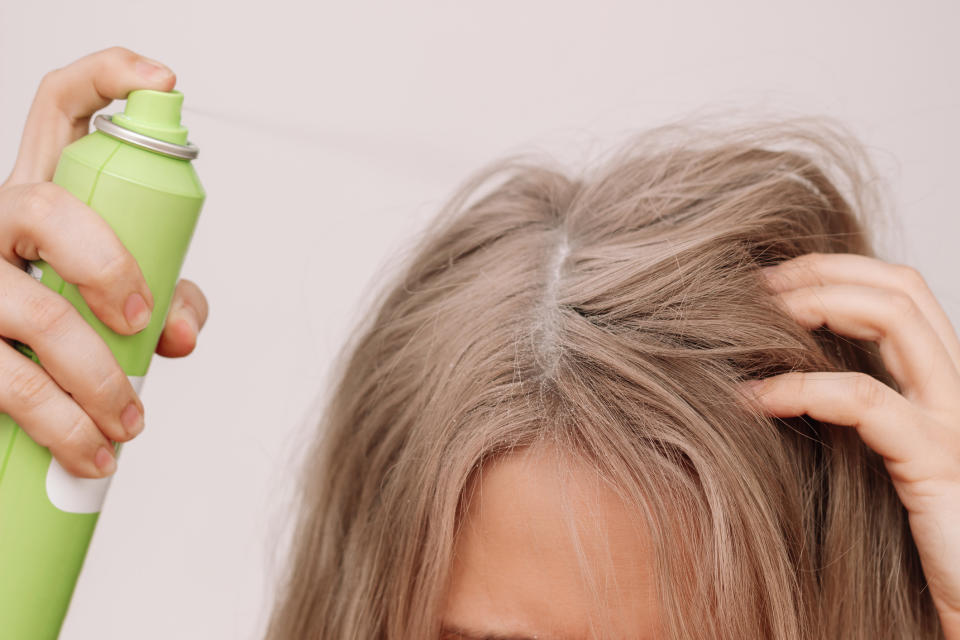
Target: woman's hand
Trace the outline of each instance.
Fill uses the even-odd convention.
[[[39,445],[46,446],[65,469],[78,476],[101,477],[115,471],[112,441],[128,441],[143,429],[143,405],[106,344],[65,299],[39,283],[22,270],[26,261],[45,259],[67,282],[74,283],[94,314],[115,332],[128,335],[143,329],[149,320],[153,299],[137,263],[102,217],[61,187],[50,182],[63,147],[88,133],[91,115],[135,89],[171,90],[177,79],[168,68],[120,47],[97,52],[44,76],[28,116],[15,168],[0,190],[0,336],[29,344],[44,365],[44,369],[0,340],[0,411],[9,414]],[[156,353],[175,358],[190,353],[207,315],[207,302],[195,283],[179,281]]]
[[[746,385],[769,414],[779,417],[806,415],[821,421],[856,428],[865,443],[882,456],[900,498],[908,511],[909,522],[931,593],[947,640],[960,640],[960,339],[923,279],[913,268],[854,254],[808,254],[762,270],[790,315],[810,330],[825,325],[836,333],[878,343],[885,366],[901,388],[902,394],[866,374],[857,372],[791,372]]]

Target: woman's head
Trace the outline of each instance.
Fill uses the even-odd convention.
[[[720,132],[669,128],[646,133],[591,173],[575,178],[542,163],[507,162],[483,172],[452,200],[350,346],[311,457],[290,577],[270,625],[272,638],[439,638],[442,625],[550,638],[698,638],[935,637],[935,621],[902,509],[879,458],[867,450],[854,432],[808,419],[769,420],[746,404],[735,390],[739,381],[788,371],[857,369],[892,384],[871,344],[805,330],[778,308],[757,268],[811,252],[873,253],[861,216],[867,195],[858,147],[826,127],[783,124]],[[513,575],[544,578],[505,598],[503,573],[525,560],[529,568]],[[544,611],[562,611],[571,621],[544,618]],[[518,548],[504,545],[513,530]]]

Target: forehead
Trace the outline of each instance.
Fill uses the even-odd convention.
[[[641,519],[640,506],[625,503],[584,460],[568,456],[561,457],[550,447],[536,447],[498,458],[485,465],[473,484],[455,549],[451,582],[447,594],[444,622],[449,626],[476,632],[462,637],[537,638],[541,640],[587,640],[606,625],[612,638],[633,640],[657,637],[658,619],[650,533]]]

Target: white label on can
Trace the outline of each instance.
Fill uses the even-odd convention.
[[[65,470],[56,459],[51,459],[46,478],[46,492],[51,503],[61,511],[73,513],[100,513],[112,476],[96,479],[76,477]],[[144,376],[127,376],[138,395],[143,385]]]

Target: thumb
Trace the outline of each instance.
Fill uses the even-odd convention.
[[[88,133],[90,117],[116,99],[125,99],[130,91],[138,89],[171,90],[176,82],[176,75],[167,66],[121,47],[112,47],[84,57],[64,67],[48,73],[42,80],[28,115],[16,164],[8,182],[13,183],[41,182],[51,179],[63,147]]]

